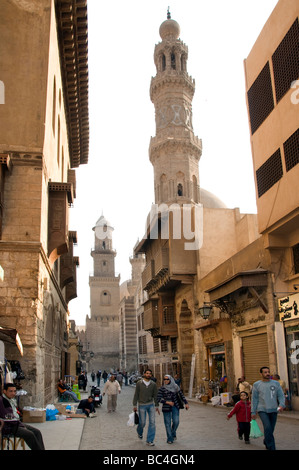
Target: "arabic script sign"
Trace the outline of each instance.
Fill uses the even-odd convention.
[[[286,297],[278,299],[278,308],[280,317],[280,321],[295,319],[299,319],[299,293],[295,293],[297,294],[291,294]]]

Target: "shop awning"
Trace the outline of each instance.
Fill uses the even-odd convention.
[[[261,269],[255,269],[257,270],[246,271],[240,272],[235,274],[235,275],[219,284],[204,291],[210,294],[210,301],[215,301],[244,287],[266,287],[268,283],[267,270]]]
[[[0,340],[4,342],[5,343],[15,344],[17,347],[21,355],[23,356],[23,347],[18,333],[16,329],[1,327],[0,328]]]

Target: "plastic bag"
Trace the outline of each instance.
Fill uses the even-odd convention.
[[[127,423],[127,425],[132,427],[133,425],[134,427],[135,421],[135,413],[133,412],[129,414],[129,419]]]
[[[56,416],[59,412],[56,408],[56,410],[47,409],[46,412],[46,421],[51,421],[56,420]]]
[[[221,403],[221,397],[219,396],[215,396],[211,398],[211,401],[213,406],[220,405]]]
[[[56,420],[56,416],[59,412],[55,407],[54,405],[47,405],[46,410],[46,421],[51,421]]]
[[[251,423],[250,430],[250,438],[258,438],[263,436],[263,434],[259,427],[257,422],[255,421],[257,420],[251,420],[250,425]]]

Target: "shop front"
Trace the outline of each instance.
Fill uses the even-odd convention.
[[[23,355],[23,347],[17,330],[10,328],[0,327],[0,394],[2,393],[4,384],[12,382],[15,383],[18,388],[21,388],[20,384],[20,380],[24,379],[24,375],[21,368],[20,360]]]
[[[219,393],[216,394],[227,392],[226,360],[225,347],[224,342],[216,345],[208,347],[208,363],[209,367],[210,389]]]
[[[288,384],[286,384],[288,390],[292,408],[295,410],[299,410],[299,317],[299,293],[291,294],[278,300],[278,307],[280,319],[284,327],[284,332],[286,352],[288,375]]]
[[[230,320],[221,320],[210,321],[208,325],[206,325],[200,329],[204,346],[206,351],[208,377],[206,377],[207,384],[206,385],[209,391],[209,395],[219,395],[228,391],[233,391],[233,379],[234,374],[233,367],[232,338]]]

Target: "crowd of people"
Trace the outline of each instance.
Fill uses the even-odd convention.
[[[233,398],[233,408],[227,416],[228,421],[235,415],[237,423],[237,431],[239,439],[244,439],[246,444],[250,444],[251,427],[258,414],[263,425],[264,446],[269,450],[276,450],[274,432],[278,415],[285,407],[286,386],[277,375],[271,376],[269,368],[265,366],[260,369],[261,379],[251,386],[243,377],[239,378]],[[153,446],[156,433],[155,414],[160,414],[159,406],[161,403],[167,443],[172,444],[177,438],[177,432],[180,421],[180,409],[189,409],[188,402],[182,391],[180,377],[164,374],[162,387],[158,387],[151,370],[145,370],[141,379],[137,381],[132,403],[134,412],[138,413],[138,421],[136,429],[138,438],[142,439],[146,434],[146,442],[147,446]],[[10,433],[9,425],[14,424],[14,435],[23,439],[31,450],[45,450],[41,431],[28,424],[22,422],[22,413],[19,409],[15,398],[17,389],[13,383],[6,383],[0,398],[0,424],[4,433]],[[91,380],[99,386],[102,377],[103,381],[103,396],[107,395],[107,413],[115,412],[117,407],[117,397],[121,393],[123,382],[128,385],[128,376],[120,371],[105,373],[100,371],[91,375]],[[83,413],[88,417],[96,416],[95,405],[93,396],[79,400],[76,395],[61,378],[58,383],[58,389],[60,394],[79,403],[77,413]],[[79,383],[81,378],[81,386],[85,391],[87,384],[87,373],[82,373],[79,378]],[[148,417],[148,428],[146,433],[145,430],[147,415]]]
[[[256,423],[257,414],[260,418],[263,428],[264,444],[267,450],[276,450],[274,432],[278,415],[285,407],[285,398],[287,391],[285,384],[277,374],[271,377],[269,367],[260,367],[260,379],[251,386],[243,377],[239,378],[235,394],[233,396],[234,405],[227,417],[228,421],[234,415],[236,416],[238,437],[244,440],[246,444],[250,444],[251,427]],[[146,439],[146,444],[153,447],[156,429],[155,424],[155,412],[160,413],[159,406],[161,402],[167,441],[171,445],[177,438],[177,430],[179,425],[180,409],[189,409],[189,404],[176,380],[166,373],[163,378],[163,385],[158,389],[156,383],[152,380],[152,371],[148,369],[144,373],[143,378],[137,382],[133,400],[133,411],[138,413],[140,419],[136,429],[139,440],[143,438],[147,414],[149,422]]]

